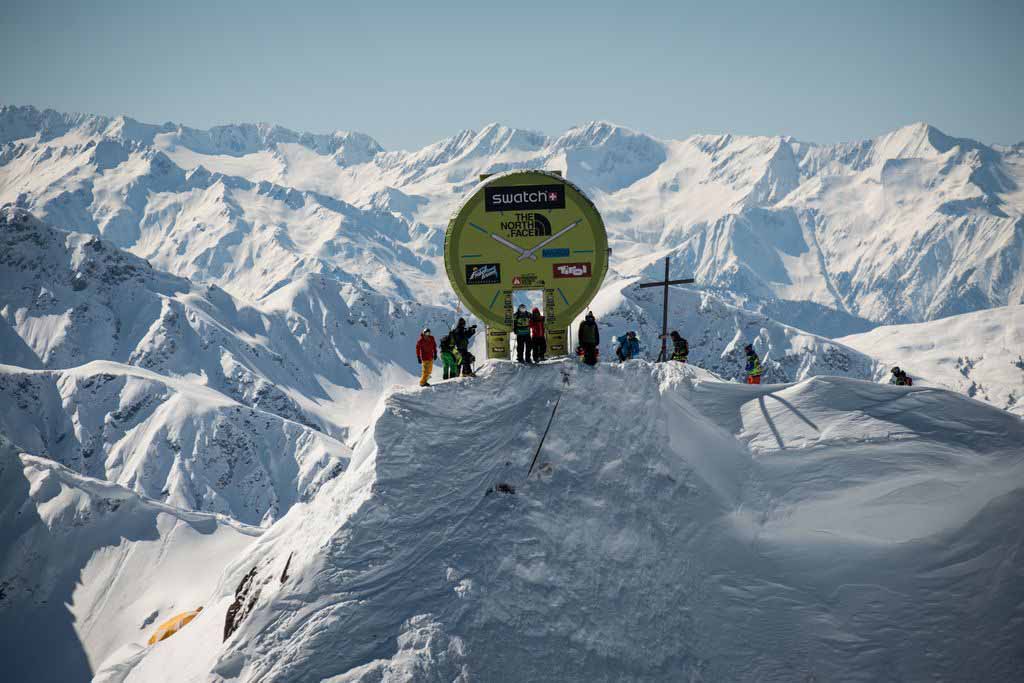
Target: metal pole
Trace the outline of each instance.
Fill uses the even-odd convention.
[[[669,257],[665,256],[665,263],[664,291],[663,304],[663,316],[662,339],[661,352],[657,362],[664,362],[667,358],[667,341],[668,307],[669,285]]]

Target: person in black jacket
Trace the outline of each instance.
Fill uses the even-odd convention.
[[[578,338],[580,346],[583,352],[583,362],[592,366],[597,363],[598,350],[600,341],[599,329],[594,316],[592,312],[588,312],[584,321],[580,324],[578,332]]]
[[[680,335],[678,331],[673,330],[670,334],[670,337],[673,344],[673,350],[671,359],[679,362],[686,363],[688,356],[688,341]]]
[[[513,317],[513,329],[516,339],[516,348],[517,362],[521,363],[530,361],[530,314],[528,313],[525,305],[521,304]],[[524,352],[526,357],[524,362]]]
[[[461,372],[462,376],[476,376],[471,367],[476,358],[468,349],[469,342],[476,330],[476,325],[467,327],[466,322],[464,318],[459,318],[456,326],[451,333],[453,340],[461,358],[462,363]]]

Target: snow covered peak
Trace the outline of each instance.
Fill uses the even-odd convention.
[[[946,153],[955,144],[954,140],[929,124],[922,122],[916,122],[874,139],[877,157],[893,159],[898,158],[927,158]]]
[[[195,152],[211,155],[223,155],[239,157],[263,151],[272,151],[282,144],[297,144],[307,148],[320,155],[333,155],[339,165],[351,165],[367,162],[384,149],[368,135],[344,131],[336,131],[331,134],[300,133],[280,126],[263,123],[241,123],[215,126],[207,130],[178,127],[167,142],[181,145]]]
[[[476,379],[396,392],[381,403],[346,472],[230,562],[194,625],[162,644],[108,664],[124,683],[146,682],[172,666],[184,681],[226,676],[239,681],[502,680],[512,677],[527,680],[834,680],[855,670],[871,678],[885,678],[896,659],[907,679],[1009,679],[1020,668],[1021,654],[1011,646],[1020,613],[1017,575],[1007,570],[1024,543],[1014,528],[1024,508],[1023,424],[1018,418],[946,391],[877,385],[833,376],[786,385],[740,386],[688,365],[633,362],[588,368],[569,362],[526,368],[510,363],[489,364]],[[217,637],[231,603],[244,605],[225,640]],[[958,616],[967,595],[976,601],[970,630]],[[548,419],[552,424],[530,477],[526,472]],[[963,572],[963,559],[986,558]]]
[[[610,193],[623,189],[654,172],[667,158],[666,146],[660,141],[627,128],[599,120],[569,130],[551,143],[552,167],[564,166],[567,177],[583,187]]]

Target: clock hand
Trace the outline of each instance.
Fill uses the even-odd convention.
[[[511,249],[521,255],[519,260],[523,260],[523,256],[526,252],[524,249],[516,245],[496,234],[489,231],[474,223],[470,223],[471,226],[490,236],[492,238],[499,243]],[[531,255],[530,258],[536,261],[536,257]]]
[[[522,260],[527,257],[537,260],[536,257],[531,254],[529,254],[522,248],[514,244],[494,233],[490,233],[490,236],[499,243],[512,249],[521,255],[518,260]]]
[[[552,236],[524,252],[519,258],[520,261],[526,258],[531,258],[536,260],[535,252],[558,238],[573,228],[580,223],[583,219],[578,219]]]

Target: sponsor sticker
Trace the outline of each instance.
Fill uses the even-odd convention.
[[[544,285],[544,282],[538,275],[531,273],[514,276],[512,282],[512,287],[515,288],[519,287],[530,288]]]
[[[565,209],[565,186],[560,184],[543,185],[494,187],[485,187],[485,212],[491,212],[520,211]]]
[[[542,256],[545,258],[567,258],[570,254],[570,250],[567,248],[546,248],[542,250]]]
[[[467,285],[476,285],[495,284],[500,283],[501,279],[500,274],[500,264],[470,264],[465,266],[466,280]]]
[[[592,274],[591,264],[587,262],[581,262],[579,263],[561,263],[553,265],[553,278],[589,278]]]
[[[537,237],[550,236],[552,232],[550,222],[543,214],[529,212],[515,212],[510,220],[502,220],[499,227],[510,237]]]

